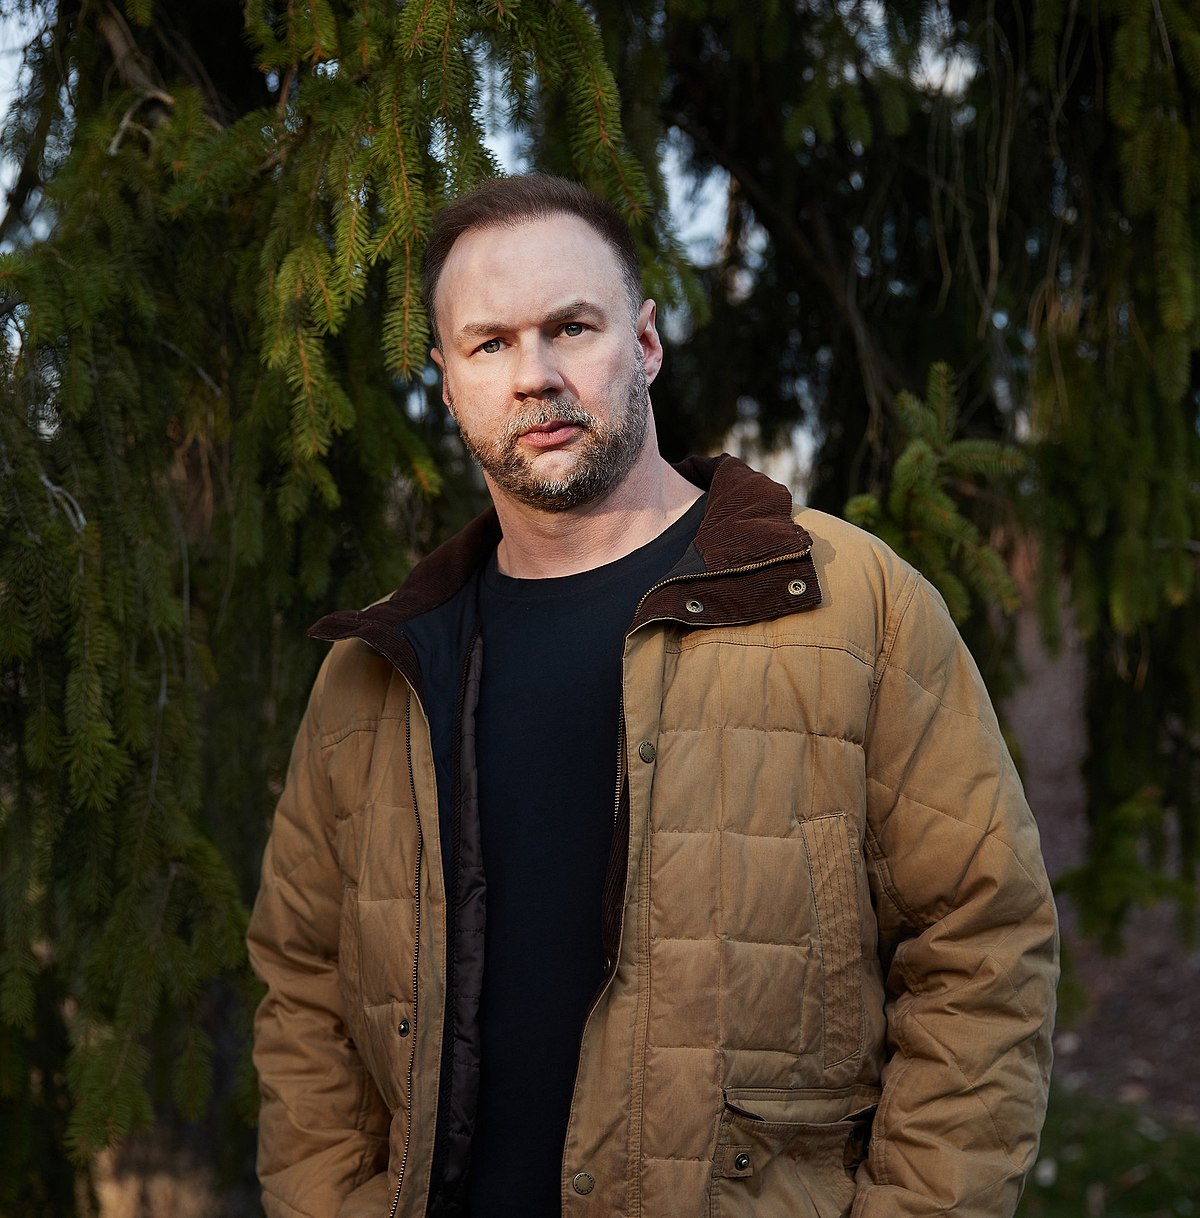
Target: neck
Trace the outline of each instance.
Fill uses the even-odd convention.
[[[702,493],[664,461],[650,445],[624,481],[604,499],[567,512],[555,513],[541,511],[505,497],[495,486],[489,486],[504,535],[496,553],[500,572],[515,578],[551,578],[580,573],[616,561],[653,540],[680,517]]]

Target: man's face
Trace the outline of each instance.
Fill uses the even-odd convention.
[[[562,512],[600,500],[622,483],[646,447],[649,419],[648,385],[661,365],[661,348],[654,328],[654,302],[646,302],[636,316],[614,250],[586,222],[568,214],[511,226],[475,230],[458,239],[445,263],[435,297],[442,346],[432,354],[443,373],[443,398],[458,424],[465,444],[479,462],[493,492],[542,511]]]

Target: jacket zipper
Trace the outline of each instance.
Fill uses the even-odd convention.
[[[418,1030],[419,964],[421,916],[421,877],[423,854],[423,835],[418,808],[411,752],[411,716],[413,695],[410,691],[405,721],[406,758],[418,836],[417,846],[414,915],[413,1000],[411,1024],[411,1044],[406,1083],[407,1111],[408,1117],[401,1160],[397,1175],[397,1183],[388,1218],[396,1218],[410,1147],[413,1118],[412,1089]]]
[[[623,681],[619,700],[619,726],[616,788],[614,799],[613,824],[615,830],[619,816],[620,797],[625,775],[625,738],[626,734],[624,710]]]

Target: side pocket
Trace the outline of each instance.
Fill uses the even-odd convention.
[[[807,855],[819,937],[823,984],[823,1065],[828,1069],[861,1052],[863,1033],[863,1010],[858,890],[847,817],[840,813],[800,821]]]
[[[865,1154],[879,1093],[877,1088],[856,1087],[832,1091],[754,1089],[727,1090],[712,1173],[709,1218],[760,1218],[765,1214],[787,1214],[792,1218],[848,1218],[856,1191],[854,1173]]]

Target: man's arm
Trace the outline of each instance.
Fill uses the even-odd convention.
[[[321,697],[330,665],[325,661],[294,746],[285,789],[278,806],[263,861],[262,880],[247,935],[252,966],[268,988],[254,1019],[254,1058],[261,1086],[258,1168],[268,1218],[328,1218],[348,1211],[346,1196],[369,1180],[364,1195],[380,1185],[386,1193],[386,1169],[389,1119],[386,1108],[349,1037],[343,1016],[337,973],[343,886],[332,842],[337,812],[324,767],[320,736]]]
[[[1012,1213],[1035,1155],[1046,1103],[1057,968],[1057,922],[1035,825],[978,672],[935,591],[916,575],[900,598],[881,656],[867,737],[868,865],[879,921],[886,976],[889,1052],[868,1158],[860,1171],[854,1218],[913,1218],[952,1213],[957,1218],[994,1218]]]

